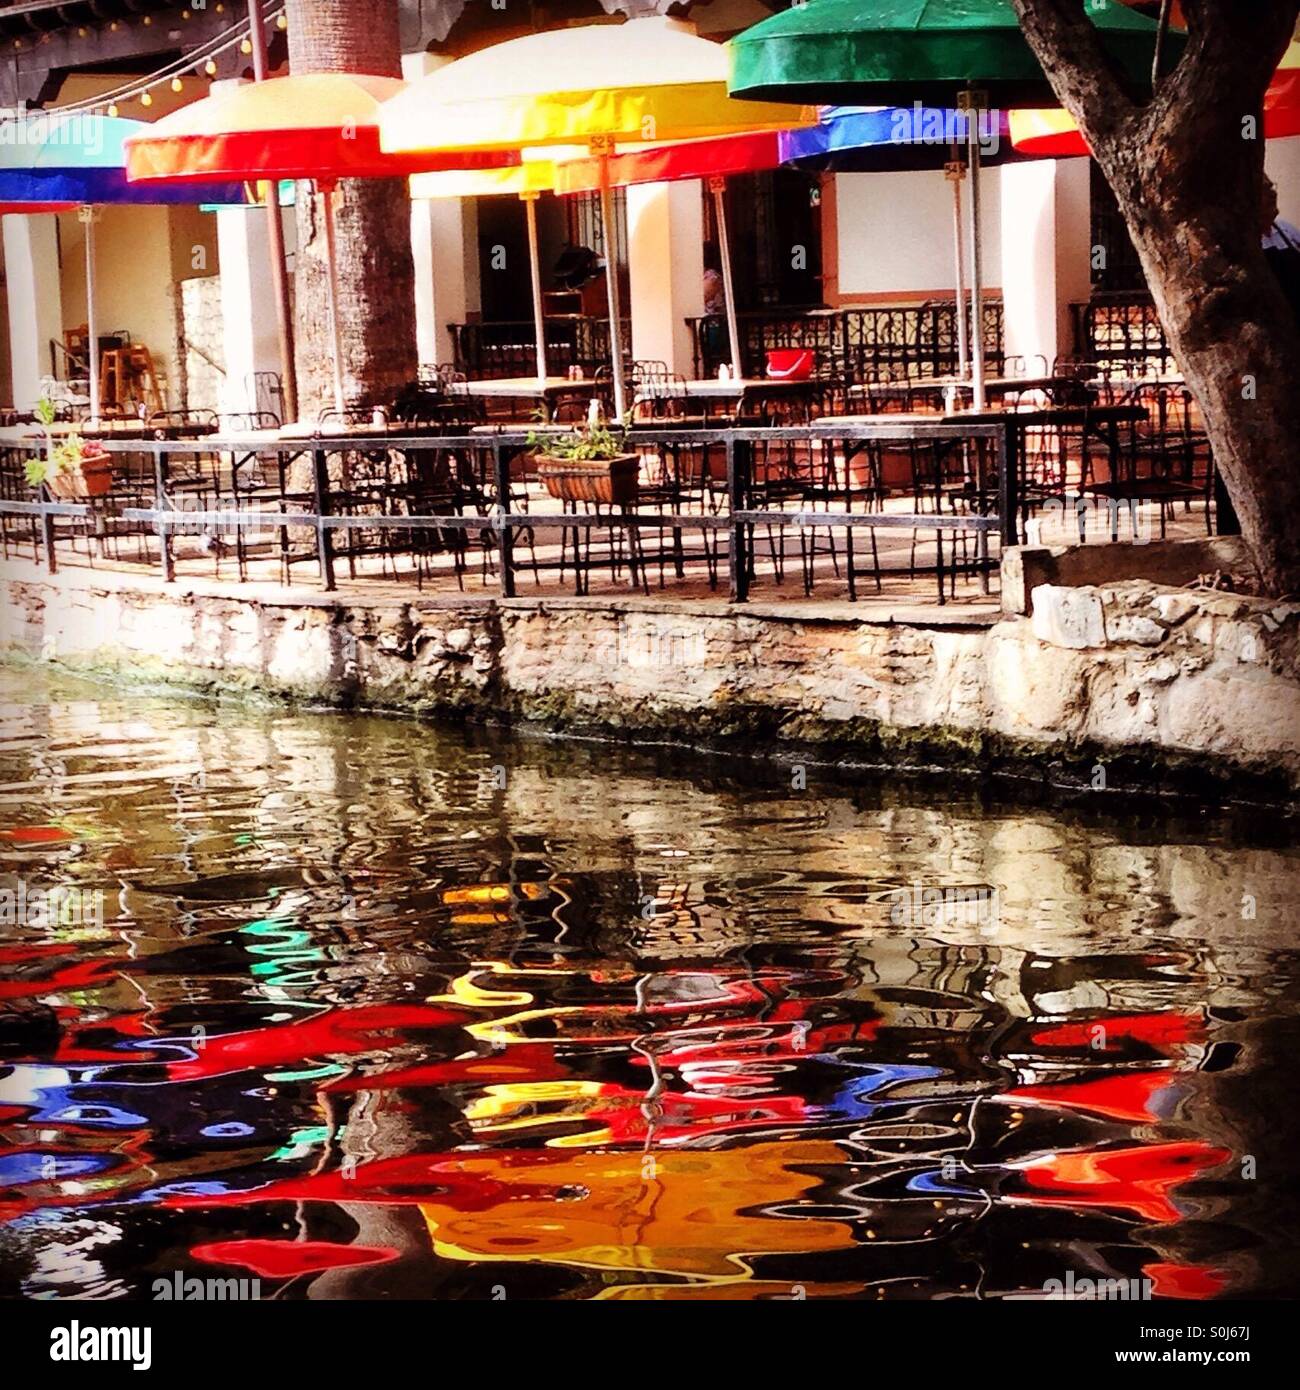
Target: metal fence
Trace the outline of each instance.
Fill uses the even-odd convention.
[[[1095,364],[1108,374],[1131,379],[1167,376],[1178,369],[1162,323],[1150,295],[1144,292],[1095,293],[1088,301],[1072,304],[1076,350],[1081,360]]]
[[[959,361],[955,302],[933,301],[921,305],[897,307],[862,307],[837,310],[772,310],[739,314],[745,372],[753,376],[764,375],[768,351],[784,348],[809,348],[817,354],[819,370],[859,382],[901,379],[908,376],[947,375],[956,371]],[[456,368],[472,378],[489,379],[536,375],[535,327],[531,321],[508,322],[451,324]],[[588,377],[610,362],[609,322],[601,317],[577,316],[546,319],[548,367],[553,376],[578,366]],[[696,378],[713,377],[721,364],[731,361],[725,317],[710,315],[686,320],[692,337],[693,369]],[[986,358],[992,368],[1000,368],[1004,357],[1003,305],[989,300],[984,306]],[[622,334],[625,355],[631,352],[631,322],[624,320]]]
[[[623,506],[568,504],[564,511],[536,511],[524,481],[536,440],[520,430],[267,441],[220,437],[183,441],[109,441],[104,448],[120,458],[125,481],[107,497],[85,501],[35,500],[20,480],[21,450],[8,451],[0,499],[0,538],[4,555],[29,549],[53,573],[68,548],[157,569],[167,583],[177,580],[177,537],[199,545],[219,576],[247,580],[255,560],[273,560],[286,584],[306,565],[322,590],[336,590],[341,565],[353,576],[426,580],[439,563],[462,583],[473,559],[504,597],[516,596],[521,576],[556,567],[583,594],[601,565],[648,592],[650,575],[684,577],[688,561],[738,603],[749,598],[761,547],[775,581],[782,582],[788,545],[811,594],[818,553],[842,562],[850,599],[856,599],[863,573],[881,580],[874,533],[898,529],[932,543],[939,603],[952,594],[962,572],[989,591],[992,537],[1015,543],[1017,502],[1012,434],[1001,425],[883,419],[835,426],[636,428],[628,444],[645,461],[659,461],[666,483],[641,490]],[[882,451],[902,449],[931,460],[913,512],[885,511],[878,483]],[[955,492],[950,480],[974,466],[981,481]],[[861,541],[869,545],[874,570],[859,571],[855,555]],[[538,535],[549,538],[552,555],[539,557]]]
[[[960,362],[955,301],[930,301],[920,305],[889,307],[860,307],[836,310],[750,312],[739,315],[744,369],[750,375],[764,375],[768,351],[786,348],[807,348],[817,353],[819,370],[833,372],[855,382],[892,381],[911,376],[941,376],[955,373]],[[698,378],[712,376],[730,356],[725,320],[717,315],[688,320],[693,342],[694,371]],[[1004,354],[1003,305],[997,300],[984,305],[984,338],[986,359],[991,366],[1000,368]]]
[[[533,376],[537,374],[536,332],[533,320],[451,324],[455,367],[469,377],[480,380]],[[576,367],[587,377],[593,377],[598,369],[611,363],[609,320],[590,316],[547,317],[546,323],[547,364],[550,375],[563,376]],[[631,354],[631,320],[624,320],[622,327],[624,354]]]

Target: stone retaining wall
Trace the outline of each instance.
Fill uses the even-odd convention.
[[[1289,801],[1300,791],[1300,607],[1132,581],[1108,586],[1035,588],[1032,617],[991,618],[934,611],[908,620],[866,619],[850,605],[748,605],[639,599],[358,601],[264,589],[236,599],[217,586],[65,573],[52,581],[32,571],[29,578],[5,578],[0,644],[75,668],[238,692],[417,713],[525,721],[571,732],[616,732],[689,741],[743,740],[747,747],[907,766],[940,763],[1126,786],[1154,780]]]

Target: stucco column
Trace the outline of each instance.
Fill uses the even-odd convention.
[[[1089,161],[1080,158],[1067,160],[1041,160],[1002,166],[1000,173],[1001,219],[1001,269],[1007,356],[1025,356],[1032,375],[1041,364],[1031,360],[1042,356],[1049,370],[1057,356],[1070,356],[1074,351],[1070,304],[1089,298],[1091,283],[1091,223]]]
[[[232,208],[216,212],[223,324],[223,355],[226,371],[221,394],[221,411],[229,413],[251,412],[257,408],[251,377],[258,372],[279,373],[281,366],[274,285],[271,270],[265,214],[254,209]]]
[[[703,199],[699,181],[685,181],[634,186],[627,189],[630,293],[629,311],[632,324],[632,358],[666,362],[670,370],[687,378],[694,375],[692,338],[685,319],[703,315]]]
[[[449,362],[454,359],[454,339],[447,325],[465,322],[480,306],[476,203],[473,199],[412,199],[411,235],[415,274],[415,297],[418,355],[421,366]],[[402,67],[404,80],[413,82],[451,61],[448,57],[424,52],[403,55]]]
[[[447,325],[464,322],[479,306],[479,279],[476,206],[474,199],[412,199],[411,231],[415,273],[417,336],[420,364],[450,363],[454,356],[453,337]]]
[[[8,300],[9,334],[14,406],[21,411],[30,411],[42,397],[41,382],[52,375],[50,340],[63,340],[60,273],[56,221],[52,215],[5,215],[3,233]]]

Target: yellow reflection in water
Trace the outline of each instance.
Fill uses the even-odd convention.
[[[754,1280],[748,1260],[757,1255],[840,1250],[855,1244],[848,1223],[821,1217],[800,1218],[789,1209],[809,1197],[819,1178],[796,1170],[799,1165],[843,1164],[845,1154],[831,1141],[813,1140],[762,1144],[724,1151],[672,1150],[655,1154],[530,1152],[523,1163],[490,1153],[465,1155],[456,1167],[489,1201],[463,1211],[450,1201],[430,1201],[420,1204],[437,1254],[454,1260],[504,1262],[534,1261],[629,1273],[654,1273],[709,1281],[710,1286]],[[780,1216],[763,1210],[774,1206],[784,1208]]]

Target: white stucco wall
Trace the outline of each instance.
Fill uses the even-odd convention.
[[[96,231],[96,260],[98,320],[102,334],[124,330],[150,350],[164,386],[165,404],[178,407],[180,302],[179,282],[194,277],[204,278],[217,273],[216,218],[195,208],[105,207]],[[59,216],[61,263],[62,316],[65,326],[86,323],[84,229],[74,213]]]
[[[1295,225],[1300,225],[1300,137],[1267,141],[1265,167],[1278,189],[1279,208],[1281,217]]]
[[[896,295],[900,298],[924,298],[936,292],[951,294],[955,287],[952,188],[940,171],[837,175],[835,195],[839,269],[838,293],[842,301],[867,296]],[[982,172],[982,221],[986,287],[998,289],[1001,258],[1000,170],[991,168]]]

